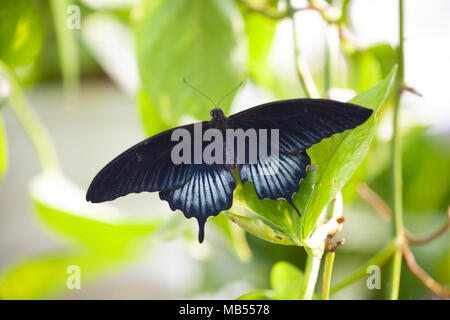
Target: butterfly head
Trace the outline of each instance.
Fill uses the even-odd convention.
[[[225,118],[223,110],[220,108],[215,108],[210,111],[210,114],[212,118],[212,120],[219,121],[223,120]]]

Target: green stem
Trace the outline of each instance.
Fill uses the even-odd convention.
[[[319,98],[320,96],[318,91],[315,85],[307,64],[305,60],[301,54],[299,46],[297,39],[297,28],[294,17],[295,12],[292,8],[291,4],[291,0],[288,0],[287,3],[288,7],[288,11],[292,22],[293,36],[294,50],[296,70],[298,77],[305,95],[308,98]]]
[[[305,300],[311,300],[313,296],[315,285],[317,281],[321,261],[321,257],[315,257],[311,255],[307,255],[307,258],[305,270],[305,276],[302,290],[300,299]]]
[[[323,96],[325,97],[329,97],[329,93],[331,86],[331,59],[330,54],[331,56],[330,49],[330,42],[328,38],[326,42],[325,52],[325,56],[324,75],[324,85]],[[328,33],[327,36],[329,37]]]
[[[372,265],[376,265],[380,267],[384,265],[392,256],[396,251],[398,244],[396,240],[394,239],[384,248],[375,256],[362,266],[355,272],[351,275],[339,283],[335,286],[330,289],[330,294],[333,294],[346,287],[356,281],[363,278],[367,275],[367,268]]]
[[[397,74],[394,102],[393,136],[392,143],[392,159],[393,185],[394,213],[394,229],[397,240],[401,243],[403,240],[403,224],[402,191],[402,177],[401,140],[399,119],[400,117],[400,106],[403,84],[404,86],[404,53],[403,40],[404,36],[403,19],[403,0],[399,0],[399,40],[398,63],[398,76]],[[402,260],[401,245],[399,245],[396,252],[393,260],[391,276],[391,282],[390,299],[394,300],[398,299],[398,295],[400,283],[401,267]]]
[[[315,85],[307,64],[303,57],[302,57],[297,39],[297,28],[294,15],[295,15],[291,2],[293,0],[287,0],[287,11],[292,22],[293,38],[296,72],[303,90],[306,97],[311,98],[319,98],[320,96],[318,91]],[[315,286],[317,280],[321,261],[321,257],[315,257],[308,254],[305,270],[305,276],[301,296],[301,300],[311,300],[313,295]]]
[[[397,248],[394,254],[392,261],[391,279],[389,297],[390,300],[397,300],[398,298],[399,292],[399,288],[401,273],[402,253],[401,249]]]
[[[59,170],[59,166],[55,150],[52,143],[50,136],[47,130],[31,107],[24,93],[21,88],[16,75],[7,65],[0,61],[0,71],[4,73],[7,77],[10,83],[12,92],[9,98],[11,108],[20,123],[24,129],[28,137],[31,141],[37,154],[41,167],[44,172]]]
[[[335,256],[335,252],[327,252],[325,260],[325,264],[323,276],[323,280],[322,297],[323,300],[329,300],[330,292],[330,288],[332,272],[333,265]]]
[[[350,3],[351,0],[344,0],[342,4],[341,11],[341,15],[338,21],[338,24],[342,24],[346,23],[348,12],[348,7]]]
[[[73,33],[77,31],[71,30],[67,27],[66,22],[70,15],[66,11],[71,4],[71,0],[51,0],[50,4],[55,30],[59,54],[61,69],[63,78],[63,82],[66,98],[69,97],[68,94],[76,96],[79,90],[79,52],[77,43]]]

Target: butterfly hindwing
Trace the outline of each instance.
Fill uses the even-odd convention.
[[[270,199],[274,200],[282,198],[291,204],[300,215],[300,213],[292,201],[293,194],[299,190],[299,184],[302,179],[306,177],[306,170],[311,162],[309,157],[305,151],[293,154],[288,154],[280,153],[278,157],[268,157],[261,159],[256,164],[248,164],[238,165],[239,176],[242,183],[249,181],[253,183],[255,188],[256,193],[259,199]]]
[[[262,129],[279,129],[279,147],[281,152],[288,153],[295,153],[306,149],[326,138],[343,131],[357,127],[366,121],[372,113],[372,110],[357,106],[352,104],[322,99],[293,99],[273,102],[254,107],[235,114],[229,117],[233,127],[246,130],[252,128],[257,130]]]
[[[160,198],[167,201],[173,211],[178,210],[182,211],[186,218],[196,217],[199,225],[199,241],[202,242],[204,237],[204,224],[209,216],[215,216],[221,212],[230,208],[233,202],[233,192],[236,187],[236,182],[232,173],[228,166],[221,164],[212,164],[210,165],[202,164],[200,165],[195,165],[195,169],[191,178],[187,183],[180,187],[172,190],[160,192]]]

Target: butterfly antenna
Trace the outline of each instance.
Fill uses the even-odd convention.
[[[211,98],[200,90],[196,88],[192,85],[184,78],[183,79],[184,83],[190,87],[192,89],[203,96],[207,99],[216,107],[218,106]]]
[[[237,90],[243,85],[243,82],[241,81],[238,86],[237,86],[231,90],[222,97],[217,104],[217,107],[219,107],[222,101],[223,103],[224,99]]]

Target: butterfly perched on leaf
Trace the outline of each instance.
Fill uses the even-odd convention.
[[[209,216],[215,216],[231,207],[233,202],[233,193],[237,183],[232,169],[237,168],[240,181],[253,183],[259,199],[285,199],[298,211],[292,201],[292,197],[299,189],[299,183],[306,175],[306,169],[312,163],[306,150],[313,145],[333,135],[359,126],[371,116],[372,110],[352,104],[323,99],[294,99],[272,102],[251,108],[227,117],[220,108],[211,109],[212,120],[171,129],[149,138],[128,149],[105,166],[96,176],[91,183],[86,196],[86,200],[95,203],[113,200],[131,193],[158,191],[161,199],[167,201],[173,211],[178,210],[182,211],[186,218],[196,217],[199,225],[199,243],[204,240],[204,225]],[[276,157],[258,155],[252,160],[248,157],[236,158],[236,146],[223,141],[223,156],[218,157],[220,161],[193,161],[194,152],[186,157],[189,161],[173,162],[173,150],[180,141],[173,138],[174,133],[180,131],[195,136],[197,128],[201,128],[201,136],[211,128],[222,133],[225,141],[225,132],[230,129],[244,131],[277,130]],[[250,151],[254,145],[272,146],[272,140],[258,136],[256,141],[245,140],[244,151]],[[190,146],[201,154],[208,148],[208,142],[190,140]],[[267,174],[267,169],[277,167]],[[235,156],[226,158],[230,153]]]

